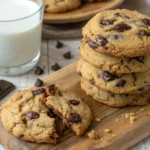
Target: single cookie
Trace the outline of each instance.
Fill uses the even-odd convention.
[[[51,115],[52,113],[50,109],[39,100],[46,96],[46,92],[44,88],[40,88],[33,91],[31,90],[27,90],[18,92],[11,97],[7,103],[3,106],[1,114],[1,118],[4,128],[10,132],[15,136],[21,139],[22,140],[40,143],[56,143],[56,139],[58,138],[58,134],[56,133],[55,124],[55,118]]]
[[[80,54],[81,58],[88,62],[94,66],[98,68],[103,70],[104,71],[108,71],[112,73],[121,74],[128,73],[141,72],[148,71],[146,70],[150,69],[150,55],[146,56],[134,57],[135,58],[120,57],[116,57],[109,55],[104,54],[97,52],[88,46],[88,44],[83,40],[80,47]]]
[[[68,11],[73,10],[77,8],[81,5],[81,0],[45,0],[45,12],[50,13],[59,13]]]
[[[139,73],[125,74],[120,75],[118,74],[114,74],[104,71],[103,71],[100,69],[96,68],[83,60],[79,60],[78,64],[77,65],[77,71],[81,73],[84,78],[88,80],[94,85],[95,85],[100,88],[106,90],[113,92],[113,93],[136,94],[145,92],[150,89],[150,70],[143,72]]]
[[[63,119],[63,121],[70,129],[76,133],[76,135],[80,135],[84,134],[85,130],[88,128],[91,123],[92,118],[92,114],[90,109],[88,105],[84,102],[82,101],[80,97],[77,96],[73,93],[69,91],[59,90],[61,89],[54,85],[51,85],[48,89],[47,87],[47,91],[49,91],[49,96],[50,94],[52,95],[47,98],[43,99],[43,101],[49,108],[53,110],[53,112]]]
[[[96,51],[99,52],[112,55],[115,56],[121,56],[132,57],[143,56],[149,54],[150,54],[150,17],[147,16],[139,13],[135,11],[131,11],[124,9],[120,10],[118,9],[116,10],[109,10],[98,13],[96,16],[91,19],[83,29],[83,34],[84,38],[90,47]]]
[[[81,81],[81,88],[85,91],[87,95],[94,97],[92,98],[99,102],[103,103],[109,106],[116,107],[123,107],[128,105],[133,106],[140,105],[144,105],[148,103],[150,99],[150,93],[149,91],[146,93],[142,95],[136,95],[120,94],[115,94],[111,92],[100,89],[93,85],[88,81],[86,79],[82,78]]]

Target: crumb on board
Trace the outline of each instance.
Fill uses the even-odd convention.
[[[96,118],[95,120],[96,122],[100,122],[102,120],[100,118]]]
[[[136,120],[136,117],[134,116],[130,116],[130,123],[134,124]]]
[[[110,133],[113,132],[109,129],[105,129],[104,132],[106,133]]]
[[[120,120],[117,118],[116,121],[117,122]]]
[[[95,130],[91,130],[91,131],[87,133],[87,136],[92,139],[97,139],[98,137],[98,136]]]

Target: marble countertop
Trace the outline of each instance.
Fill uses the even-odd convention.
[[[2,104],[16,91],[24,89],[34,84],[36,78],[42,78],[52,73],[51,67],[56,61],[62,67],[67,66],[67,65],[72,63],[79,59],[79,55],[78,48],[80,44],[80,40],[82,39],[76,39],[72,40],[61,40],[65,45],[64,47],[60,49],[56,49],[55,46],[57,41],[55,40],[43,40],[42,42],[42,46],[41,57],[38,66],[43,67],[45,67],[45,72],[43,75],[39,76],[35,75],[33,70],[23,75],[12,77],[6,77],[0,76],[0,79],[5,79],[12,82],[16,85],[16,89],[3,99],[0,102],[0,104]],[[126,0],[124,4],[120,7],[122,8],[126,8],[134,10],[137,10],[148,15],[150,15],[150,0]],[[132,148],[129,150],[150,150],[150,137],[147,138],[136,145]],[[68,60],[67,60],[63,58],[63,53],[70,51],[71,51],[73,58]],[[4,149],[0,144],[0,150],[4,150]]]

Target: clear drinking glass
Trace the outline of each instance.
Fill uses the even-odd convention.
[[[30,70],[36,65],[38,61],[40,56],[41,42],[42,20],[43,20],[43,10],[44,4],[43,0],[0,0],[0,75],[6,75],[8,76],[22,74]]]

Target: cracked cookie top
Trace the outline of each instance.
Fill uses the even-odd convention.
[[[86,41],[90,47],[94,50],[98,52],[109,54],[115,56],[121,56],[132,57],[143,56],[147,54],[150,54],[150,17],[147,16],[139,13],[135,11],[131,11],[124,9],[120,10],[118,9],[116,10],[110,10],[104,11],[99,13],[89,21],[83,29],[83,36]]]
[[[58,134],[56,133],[55,124],[55,119],[50,109],[39,100],[43,99],[46,95],[46,91],[43,87],[39,89],[31,90],[26,90],[18,92],[12,96],[8,102],[3,106],[1,114],[1,119],[4,127],[15,136],[23,140],[28,141],[40,143],[56,143],[56,139],[58,138]]]

